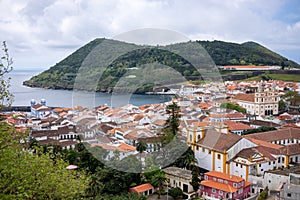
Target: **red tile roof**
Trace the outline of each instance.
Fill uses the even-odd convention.
[[[233,131],[238,130],[247,130],[254,129],[250,126],[239,122],[231,121],[224,121],[224,123],[228,126],[229,130]]]
[[[298,143],[296,144],[292,144],[285,146],[281,149],[282,154],[291,156],[292,155],[299,155],[300,153],[300,144]]]
[[[268,147],[270,148],[279,149],[283,147],[283,146],[278,144],[274,144],[270,142],[265,141],[252,138],[247,138],[247,139],[256,144],[260,146]]]
[[[241,139],[242,139],[242,137],[235,134],[231,134],[231,133],[228,134],[220,133],[212,129],[207,129],[209,130],[205,130],[205,136],[196,143],[200,146],[206,147],[212,149],[223,152],[223,151],[227,151],[229,149]]]
[[[237,190],[238,192],[238,189],[233,187],[233,186],[227,184],[221,183],[211,180],[204,180],[202,181],[201,181],[200,185],[202,185],[208,187],[213,188],[227,192],[232,193],[236,192]]]
[[[250,102],[254,102],[254,94],[246,94],[240,93],[234,96],[235,101],[236,100],[245,101]]]
[[[290,128],[285,128],[272,131],[257,133],[245,135],[245,138],[251,138],[265,141],[272,142],[270,141],[275,141],[287,139],[300,139],[300,129],[298,128],[288,127]]]
[[[224,69],[232,69],[233,68],[238,69],[253,68],[253,69],[258,68],[262,68],[260,69],[264,68],[267,69],[270,67],[266,66],[259,66],[247,65],[243,66],[245,65],[234,65],[232,66],[223,66]]]
[[[138,193],[142,193],[151,189],[154,190],[154,188],[151,184],[147,183],[140,185],[130,188],[129,191],[131,193],[135,192]]]
[[[219,178],[230,181],[235,182],[240,182],[244,180],[243,178],[238,176],[224,173],[216,171],[208,171],[210,172],[206,172],[205,175],[214,177]]]

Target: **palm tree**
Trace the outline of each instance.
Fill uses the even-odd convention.
[[[158,195],[158,199],[160,199],[161,191],[163,189],[163,185],[167,180],[166,175],[165,177],[165,172],[164,172],[160,170],[158,170],[152,177],[151,181],[152,185],[158,188],[159,190]]]

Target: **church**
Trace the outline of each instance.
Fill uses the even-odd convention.
[[[264,88],[260,82],[257,89],[254,93],[253,93],[248,94],[240,93],[234,96],[232,100],[240,106],[246,109],[248,114],[259,116],[262,116],[277,115],[279,111],[279,102],[280,98],[275,88],[274,82],[270,88],[265,87]]]

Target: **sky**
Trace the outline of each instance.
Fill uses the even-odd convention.
[[[192,40],[220,40],[241,43],[248,41],[255,41],[280,54],[290,59],[300,63],[300,0],[294,0],[211,0],[83,0],[0,0],[0,41],[6,41],[10,54],[14,61],[14,69],[46,69],[54,65],[80,47],[96,38],[113,38],[117,35],[137,29],[150,28],[164,29],[177,32]]]

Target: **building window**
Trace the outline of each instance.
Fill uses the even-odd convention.
[[[236,188],[237,188],[237,184],[235,183],[233,183],[233,187]]]
[[[211,150],[208,150],[208,153],[211,154]]]
[[[216,181],[217,180],[216,177],[213,177],[213,181]]]
[[[238,167],[238,163],[236,163],[236,167]]]
[[[287,193],[287,197],[291,197],[291,193]]]
[[[221,155],[219,154],[217,154],[217,159],[221,159]]]
[[[223,195],[223,191],[221,190],[219,190],[219,195]]]
[[[208,180],[208,176],[206,174],[204,177],[205,180]]]
[[[226,180],[224,180],[224,184],[228,184],[228,181]]]
[[[204,186],[202,185],[200,185],[200,189],[203,190],[204,190]]]
[[[198,145],[196,148],[197,152],[199,149]]]
[[[202,152],[205,152],[205,148],[202,147]]]
[[[223,179],[218,179],[218,182],[223,183]]]
[[[212,191],[212,193],[215,193],[216,191],[217,190],[213,188]]]

